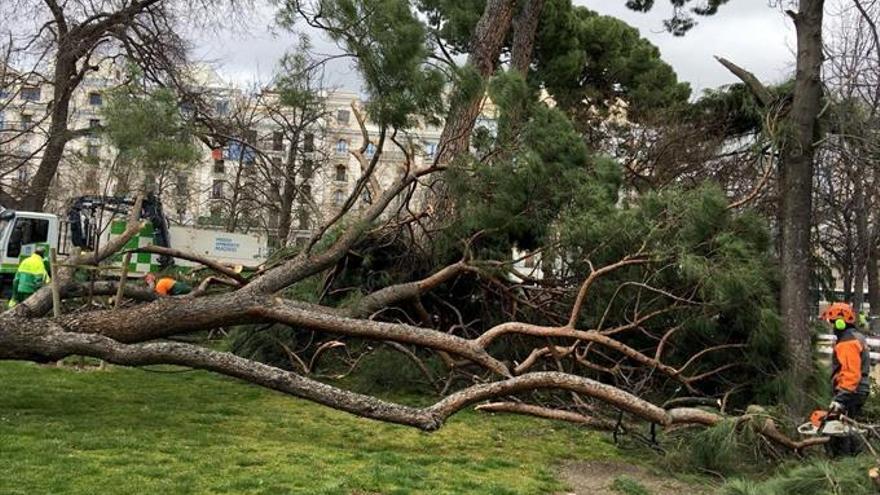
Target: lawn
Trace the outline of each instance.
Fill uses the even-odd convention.
[[[86,372],[42,367],[27,363],[0,362],[0,461],[4,475],[0,477],[0,494],[84,493],[163,493],[357,494],[452,493],[518,494],[548,493],[566,488],[557,480],[556,469],[561,460],[614,459],[620,455],[605,436],[565,424],[523,417],[495,416],[465,410],[438,432],[427,434],[410,428],[374,422],[221,377],[199,372],[157,372],[120,368]]]

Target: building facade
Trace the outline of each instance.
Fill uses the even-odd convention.
[[[88,74],[73,97],[68,127],[77,135],[68,143],[47,203],[47,211],[63,215],[72,199],[84,195],[130,195],[145,183],[161,197],[166,214],[173,223],[242,232],[258,230],[267,234],[275,246],[307,240],[312,231],[350,202],[358,209],[370,204],[408,167],[423,167],[435,158],[442,128],[428,125],[398,133],[396,139],[407,151],[387,139],[372,175],[357,198],[351,198],[372,157],[378,152],[379,127],[366,116],[366,104],[355,91],[321,92],[323,106],[320,117],[300,128],[291,128],[272,90],[248,92],[228,86],[211,74],[202,78],[201,94],[208,95],[212,117],[235,125],[226,125],[228,135],[210,140],[200,139],[202,159],[183,167],[144,171],[118,162],[117,154],[100,131],[108,91],[122,83],[124,76],[110,67]],[[37,78],[15,77],[15,84],[0,84],[0,186],[15,197],[23,191],[37,169],[48,134],[51,86],[39,83]],[[290,229],[278,229],[283,216],[279,208],[283,196],[290,196]],[[480,120],[491,127],[493,117],[487,113]]]

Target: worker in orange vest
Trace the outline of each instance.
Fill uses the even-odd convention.
[[[155,275],[149,272],[144,278],[144,279],[148,286],[161,296],[175,296],[188,294],[193,291],[191,286],[183,282],[176,280],[172,277],[168,276],[162,277],[157,280]]]
[[[844,414],[853,420],[857,417],[870,392],[870,351],[865,338],[857,329],[858,317],[852,306],[846,303],[835,302],[823,311],[819,318],[831,323],[836,339],[832,354],[832,382],[833,398],[829,408],[831,414]],[[832,445],[835,454],[856,454],[860,449],[859,439],[848,436],[837,439],[841,445]]]

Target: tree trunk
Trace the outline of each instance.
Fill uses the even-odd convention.
[[[511,51],[511,67],[522,74],[526,75],[530,66],[536,33],[544,3],[544,0],[529,0],[525,4],[520,12],[514,21],[514,32]]]
[[[869,254],[867,262],[868,298],[870,316],[873,318],[870,321],[870,328],[872,332],[876,332],[878,328],[878,321],[873,319],[880,313],[880,277],[878,263],[877,259],[878,253],[877,247],[872,245]]]
[[[296,185],[296,169],[297,155],[296,150],[299,139],[298,131],[293,137],[286,161],[284,172],[284,182],[281,196],[279,221],[278,228],[278,237],[279,247],[286,247],[288,243],[288,239],[291,230],[292,216],[292,210],[295,198],[297,194]]]
[[[51,104],[51,124],[45,148],[37,171],[34,176],[25,196],[21,199],[19,207],[24,210],[33,211],[42,211],[46,203],[52,182],[55,176],[66,146],[70,138],[68,130],[68,119],[73,80],[76,76],[76,62],[59,49],[59,55],[56,59],[56,64],[53,79],[53,98]]]
[[[781,258],[782,270],[781,309],[790,367],[790,385],[789,404],[794,412],[803,414],[809,407],[806,390],[807,382],[813,367],[810,325],[811,303],[811,252],[810,245],[812,199],[813,157],[822,89],[821,85],[823,0],[800,0],[799,13],[789,12],[794,21],[797,34],[797,56],[795,90],[790,115],[792,142],[783,149],[781,187],[783,207],[782,212],[782,245]]]
[[[852,177],[854,189],[856,239],[855,266],[853,267],[854,279],[853,289],[854,293],[852,301],[854,307],[856,311],[861,311],[864,303],[864,286],[866,273],[866,269],[869,256],[870,247],[868,223],[868,213],[865,198],[864,184],[860,177]]]
[[[853,294],[852,290],[853,288],[853,278],[851,270],[845,270],[842,277],[843,283],[843,301],[851,301]]]
[[[484,80],[493,74],[497,66],[499,56],[511,24],[516,2],[512,0],[488,0],[483,13],[477,25],[471,42],[468,62]],[[440,140],[440,145],[437,159],[439,163],[448,163],[460,155],[468,152],[470,136],[476,120],[480,113],[484,92],[480,90],[467,94],[459,94],[448,115]]]

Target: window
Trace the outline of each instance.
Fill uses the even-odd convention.
[[[426,142],[425,141],[424,146],[425,153],[427,157],[434,157],[434,156],[436,152],[437,144],[432,142]]]
[[[86,152],[86,156],[90,158],[97,158],[99,155],[99,147],[98,145],[93,143],[88,143],[90,144],[87,144]]]
[[[334,192],[333,197],[333,202],[334,206],[340,207],[343,206],[345,200],[345,196],[343,192],[344,191],[338,190]]]
[[[345,166],[340,164],[336,166],[335,173],[335,180],[337,181],[341,181],[343,182],[347,180],[347,171]]]
[[[97,168],[92,167],[87,170],[85,177],[85,188],[92,191],[96,191],[98,183],[98,172]]]
[[[229,102],[224,100],[220,100],[214,103],[215,111],[218,115],[224,115],[228,113],[229,109]]]
[[[341,109],[337,111],[337,122],[344,124],[348,124],[350,119],[350,112],[347,110],[343,110]]]
[[[186,196],[188,191],[188,177],[185,173],[181,173],[177,175],[176,191],[178,196]]]
[[[22,114],[21,117],[21,130],[25,130],[30,129],[33,125],[33,116],[29,114]]]
[[[20,92],[20,96],[22,100],[27,101],[31,101],[36,102],[41,99],[41,91],[39,87],[23,87]]]
[[[192,103],[188,101],[184,101],[179,104],[179,108],[181,112],[184,116],[189,117],[193,116],[194,112],[194,107]]]
[[[308,208],[304,205],[299,209],[298,214],[298,230],[309,230],[309,212]]]
[[[371,193],[369,189],[365,187],[362,192],[361,195],[361,200],[366,204],[372,204],[372,197]]]
[[[244,138],[246,144],[252,144],[250,145],[256,144],[257,140],[257,131],[253,129],[249,129],[244,132],[243,138]]]
[[[314,165],[312,161],[308,159],[304,159],[302,167],[301,174],[304,180],[309,180],[312,176],[314,168]]]
[[[225,173],[225,164],[224,160],[220,159],[215,159],[214,161],[214,165],[213,169],[214,173],[218,173],[221,174]]]
[[[336,146],[336,153],[339,154],[346,154],[348,150],[348,144],[346,140],[345,139],[341,139],[337,141]]]
[[[277,131],[272,133],[272,151],[283,151],[283,134]]]
[[[159,183],[157,178],[155,174],[148,171],[145,175],[143,183],[145,188],[149,191],[157,191],[159,188]]]
[[[96,133],[96,131],[100,130],[100,126],[101,124],[99,119],[90,119],[89,122],[89,135],[94,136]]]
[[[211,198],[214,199],[223,199],[223,180],[214,180],[212,185]]]
[[[306,133],[304,137],[304,143],[303,148],[305,152],[314,152],[314,134],[310,133]]]
[[[0,131],[4,130],[6,125],[5,120],[5,116],[4,112],[0,111]]]
[[[376,152],[376,148],[374,144],[372,143],[368,143],[366,150],[366,154],[368,157],[372,157],[375,153]]]
[[[94,106],[102,106],[103,102],[101,93],[91,92],[93,93],[89,93],[89,105]]]
[[[17,171],[17,180],[22,183],[25,184],[28,182],[29,178],[29,171],[27,167],[25,166],[21,166]]]
[[[6,253],[6,257],[18,257],[21,253],[21,249],[23,245],[38,243],[44,243],[48,241],[49,220],[45,219],[23,218],[17,218],[11,234]]]

